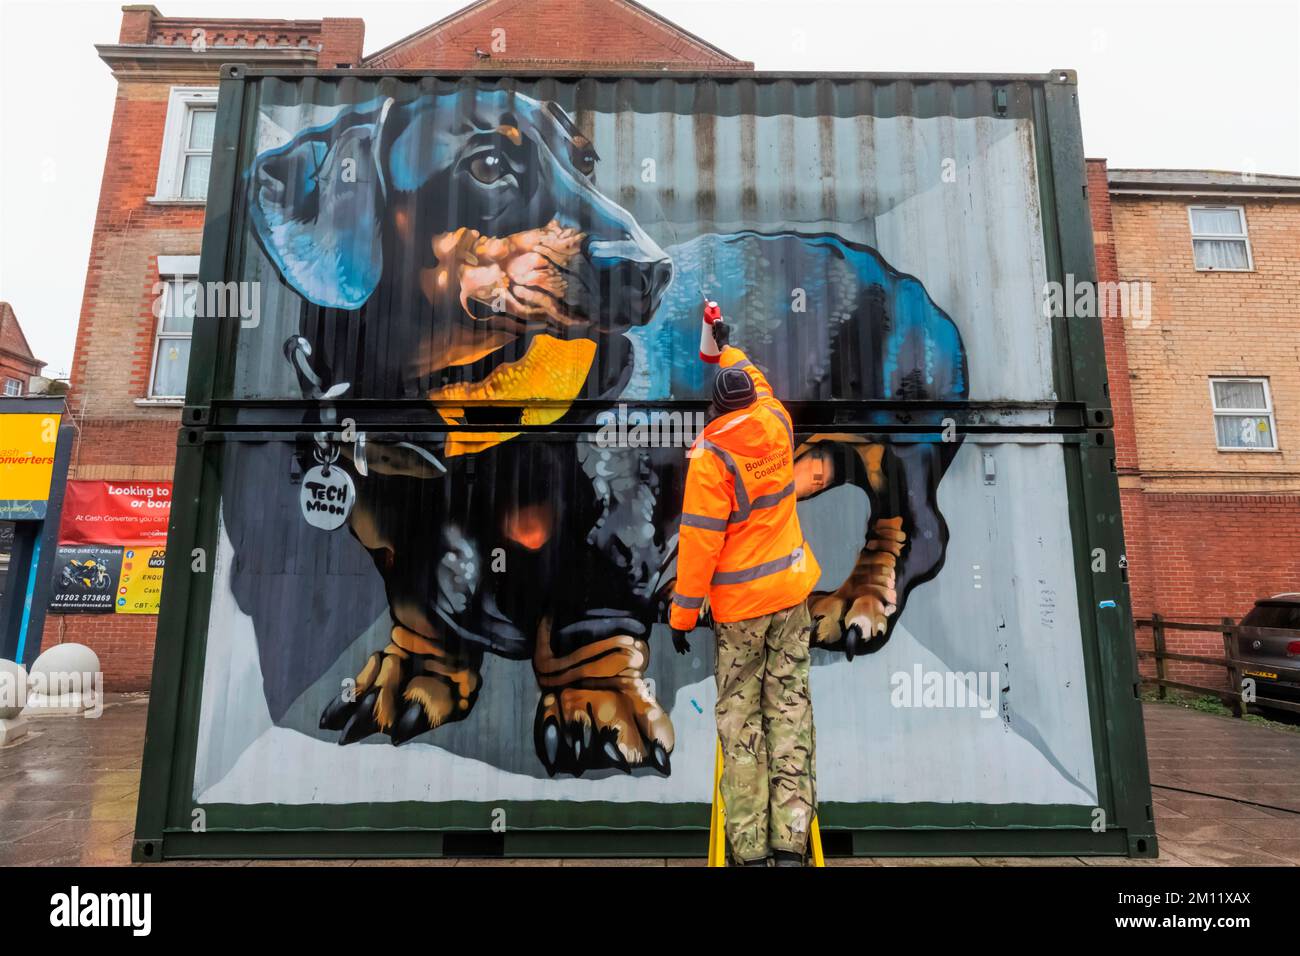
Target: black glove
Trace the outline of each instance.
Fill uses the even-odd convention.
[[[715,343],[720,350],[728,346],[731,332],[730,326],[720,319],[712,322],[711,329]]]
[[[681,655],[687,654],[690,650],[690,646],[687,639],[689,632],[684,630],[672,629],[672,640],[674,648]]]

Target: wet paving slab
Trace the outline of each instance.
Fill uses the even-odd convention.
[[[1300,734],[1168,705],[1149,703],[1144,706],[1160,858],[1155,860],[1087,857],[964,857],[827,859],[829,866],[1300,866]],[[0,750],[0,866],[129,866],[147,707],[146,695],[110,695],[98,719],[50,715],[30,718],[28,736]],[[176,863],[171,865],[454,866],[700,866],[703,859],[577,860],[463,858],[438,860],[225,861]]]
[[[71,716],[29,716],[27,736],[0,750],[0,865],[129,865],[147,707],[146,695],[110,695],[101,714],[94,719]]]

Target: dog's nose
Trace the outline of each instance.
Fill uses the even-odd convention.
[[[625,259],[613,267],[611,277],[614,294],[640,303],[652,312],[674,275],[671,260],[634,261]]]
[[[665,258],[656,261],[652,266],[651,285],[650,295],[654,298],[656,304],[670,283],[673,275],[673,266],[671,260]]]
[[[600,314],[612,328],[643,325],[650,321],[673,277],[673,265],[668,256],[644,234],[638,230],[632,233],[624,232],[620,239],[591,239],[586,246],[587,260],[595,272],[595,291]]]

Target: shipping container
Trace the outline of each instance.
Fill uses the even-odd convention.
[[[177,469],[136,839],[136,859],[267,856],[704,855],[714,752],[712,635],[697,629],[689,655],[671,653],[666,622],[689,445],[705,424],[711,370],[699,357],[702,298],[717,299],[741,346],[793,412],[799,518],[823,572],[811,599],[819,818],[830,854],[1156,854],[1100,323],[1073,296],[1096,280],[1074,75],[693,74],[385,74],[356,71],[274,73],[232,64],[223,69],[200,274],[188,291],[196,318]],[[893,605],[855,573],[893,526],[903,530]]]

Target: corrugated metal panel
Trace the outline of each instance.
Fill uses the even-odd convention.
[[[337,732],[319,728],[320,713],[388,638],[391,621],[383,580],[354,536],[309,528],[297,509],[303,458],[310,459],[311,437],[219,444],[224,491],[206,655],[194,801],[200,804],[570,801],[697,803],[708,800],[714,736],[711,640],[701,630],[688,657],[673,654],[662,631],[649,631],[658,589],[672,572],[672,542],[653,535],[680,506],[681,449],[604,449],[570,435],[529,435],[520,452],[488,459],[477,476],[455,475],[438,482],[391,478],[362,493],[358,508],[431,525],[430,549],[414,555],[400,547],[395,526],[378,532],[412,568],[397,575],[431,581],[421,612],[487,646],[480,694],[470,716],[396,749],[382,733],[340,749]],[[1097,784],[1075,589],[1075,545],[1068,522],[1067,460],[1081,452],[1050,437],[1027,443],[965,443],[939,489],[950,537],[944,573],[917,593],[902,624],[881,651],[862,661],[817,650],[813,675],[821,797],[827,804],[955,803],[1097,805]],[[648,680],[676,730],[670,773],[548,775],[534,738],[538,693],[528,646],[546,614],[556,635],[589,627],[650,640]],[[869,502],[863,490],[846,485],[800,504],[800,520],[824,572],[820,588],[833,589],[846,578],[869,531]],[[597,471],[609,478],[609,499],[557,501],[554,520],[565,532],[539,550],[528,550],[481,522],[470,534],[471,514],[503,515],[519,505],[519,488],[582,488]],[[977,675],[968,707],[922,703],[923,680],[950,672]],[[649,460],[662,480],[649,503],[619,497]],[[501,546],[501,573],[455,560],[469,543],[484,557]],[[591,808],[548,809],[549,825],[589,826]],[[619,521],[619,513],[646,503],[644,522]],[[561,591],[543,597],[537,584],[563,581]],[[985,483],[990,458],[997,480]]]
[[[252,86],[253,133],[234,213],[235,230],[244,232],[237,274],[261,285],[261,321],[241,331],[230,397],[242,400],[298,398],[298,383],[282,344],[301,333],[315,346],[314,364],[351,399],[418,399],[522,358],[537,334],[598,341],[591,374],[581,382],[542,382],[508,399],[607,399],[634,380],[642,398],[697,399],[703,384],[696,352],[701,291],[717,297],[760,363],[781,375],[782,394],[790,400],[889,398],[863,377],[886,344],[860,340],[872,307],[889,319],[913,306],[989,346],[969,351],[969,381],[935,398],[1036,401],[1054,399],[1051,327],[1041,312],[1046,269],[1032,116],[1024,83],[1010,89],[1015,113],[993,114],[995,84],[793,80],[516,80],[265,79]],[[489,293],[510,259],[491,261],[492,238],[530,244],[554,221],[578,234],[565,238],[576,255],[553,273],[565,319],[534,317],[516,338],[523,314],[511,294],[498,301]],[[511,153],[519,188],[506,188],[507,200],[472,198],[504,190],[474,181],[464,165],[494,142]],[[590,180],[546,144],[570,123],[597,155]],[[457,300],[457,287],[484,289],[471,317]],[[592,264],[592,248],[625,253],[619,265]],[[445,366],[452,342],[461,360],[497,348],[468,366]],[[449,235],[463,227],[478,241],[457,245]],[[497,201],[525,211],[513,216],[494,212]],[[496,128],[518,129],[518,148]],[[547,197],[537,180],[560,182]],[[919,283],[923,302],[907,303]]]

